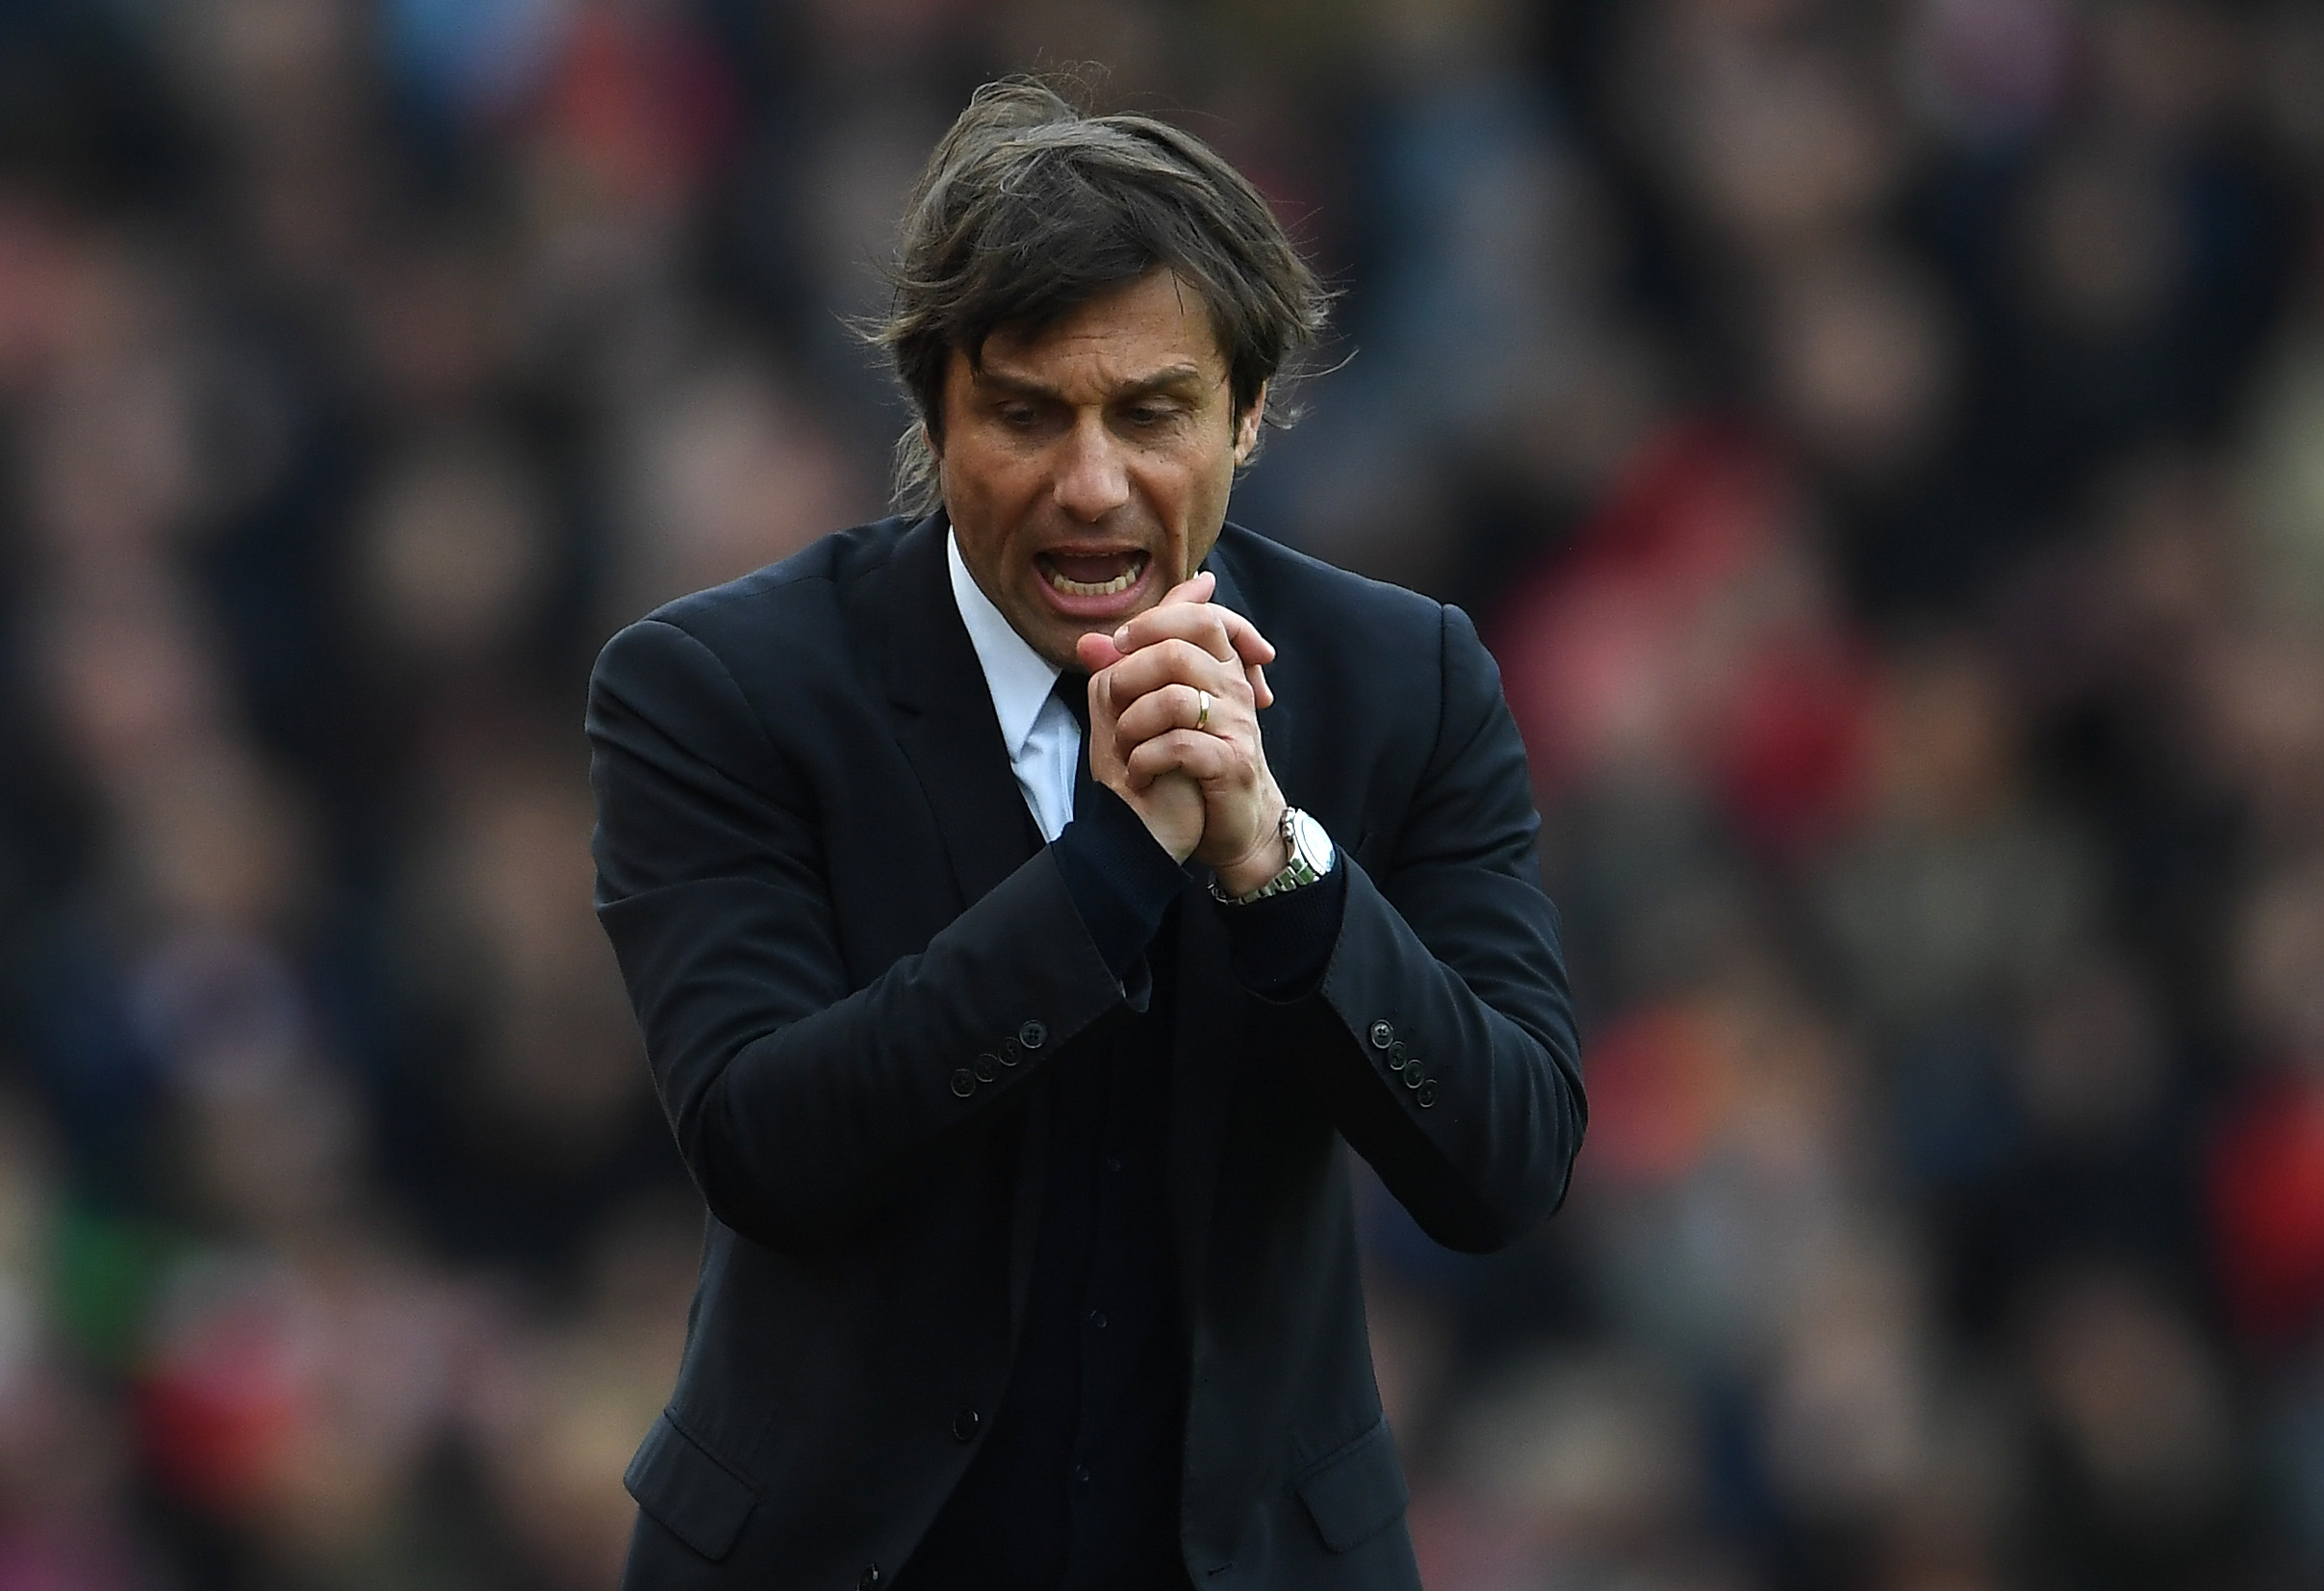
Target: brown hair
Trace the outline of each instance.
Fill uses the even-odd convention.
[[[935,147],[905,218],[889,312],[869,333],[887,353],[919,416],[898,443],[895,494],[907,511],[931,512],[941,501],[933,443],[941,449],[941,396],[951,353],[957,349],[976,366],[986,339],[1003,325],[1034,334],[1099,293],[1162,266],[1184,279],[1204,301],[1227,363],[1234,414],[1243,416],[1293,353],[1312,346],[1322,328],[1329,297],[1254,186],[1192,135],[1143,115],[1093,115],[1078,109],[1049,80],[1014,78],[983,86]],[[1264,421],[1280,426],[1290,419],[1270,391]]]

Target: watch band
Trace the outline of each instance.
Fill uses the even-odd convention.
[[[1328,833],[1314,818],[1297,808],[1287,806],[1278,823],[1288,859],[1286,866],[1275,876],[1249,892],[1229,897],[1213,878],[1210,888],[1215,898],[1229,905],[1246,905],[1314,884],[1330,872],[1337,856]]]

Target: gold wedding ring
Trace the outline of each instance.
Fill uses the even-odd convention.
[[[1198,689],[1198,713],[1193,728],[1198,731],[1207,730],[1213,699],[1209,691]]]

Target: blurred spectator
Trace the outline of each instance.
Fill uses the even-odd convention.
[[[579,685],[613,627],[871,515],[902,413],[846,322],[874,303],[904,187],[970,85],[996,71],[1089,60],[1099,97],[1182,115],[1254,174],[1342,289],[1340,344],[1239,492],[1254,526],[1476,609],[1526,737],[1590,1038],[1594,1128],[1567,1217],[1491,1262],[1437,1250],[1374,1184],[1362,1206],[1371,1326],[1432,1587],[1894,1588],[2308,1585],[2324,1574],[2324,84],[2317,8],[2203,0],[1641,0],[1059,5],[1050,0],[213,0],[175,6],[22,0],[0,14],[0,727],[13,749],[0,810],[0,1586],[111,1591],[606,1585],[630,1524],[618,1475],[671,1382],[700,1233],[591,905]]]
[[[823,421],[763,368],[731,359],[684,368],[650,393],[641,393],[624,421],[623,480],[614,490],[622,516],[623,544],[608,559],[605,629],[616,627],[678,595],[731,578],[794,552],[843,521],[866,494]]]
[[[2134,1274],[2068,1271],[2042,1289],[2030,1305],[2026,1346],[2049,1493],[2058,1503],[2032,1527],[2034,1565],[2054,1574],[2088,1565],[2116,1585],[2182,1586],[2192,1577],[2234,1573],[2242,1567],[2235,1503],[2239,1479],[2228,1391],[2207,1348],[2176,1309]]]

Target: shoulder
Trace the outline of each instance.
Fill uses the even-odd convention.
[[[1411,633],[1433,632],[1443,624],[1444,605],[1421,594],[1347,571],[1288,547],[1262,534],[1231,523],[1225,526],[1212,557],[1225,568],[1252,608],[1278,620],[1296,620],[1303,611],[1337,625],[1354,620]]]
[[[1303,743],[1319,761],[1305,771],[1322,783],[1365,783],[1385,769],[1392,783],[1457,762],[1479,744],[1516,745],[1497,665],[1465,611],[1425,595],[1342,570],[1237,526],[1229,528],[1216,549],[1224,585],[1231,577],[1246,614],[1278,649],[1267,674],[1289,714],[1277,714],[1268,733]],[[1391,808],[1403,798],[1382,797]]]
[[[1231,523],[1221,533],[1210,561],[1222,570],[1253,621],[1267,634],[1332,636],[1358,647],[1392,647],[1405,655],[1417,644],[1435,644],[1450,609],[1434,598],[1342,569]]]
[[[765,792],[786,786],[836,746],[861,744],[860,726],[876,707],[883,579],[915,526],[892,519],[838,531],[785,559],[736,579],[668,603],[621,629],[600,652],[590,680],[584,727],[600,751],[666,760],[679,748],[686,765],[706,764]]]
[[[727,651],[723,643],[779,644],[811,639],[799,631],[844,622],[850,592],[866,581],[877,581],[917,522],[892,518],[832,532],[789,557],[730,581],[674,600],[647,615],[647,620],[684,630],[717,651]]]
[[[676,651],[705,651],[738,679],[824,669],[857,653],[862,592],[881,583],[897,552],[918,522],[895,517],[832,532],[789,557],[737,578],[666,603],[618,632],[600,654],[599,674],[639,655],[664,655]]]
[[[1293,648],[1327,663],[1332,673],[1351,681],[1390,678],[1406,686],[1437,680],[1443,670],[1463,677],[1493,666],[1465,612],[1417,592],[1341,569],[1238,526],[1227,526],[1213,557],[1253,621],[1282,651]]]

